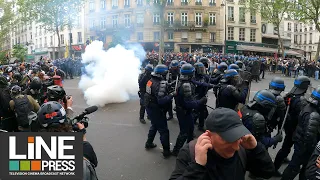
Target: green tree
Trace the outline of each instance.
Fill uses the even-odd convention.
[[[8,62],[7,51],[1,51],[0,54],[0,62],[3,66],[3,64],[7,64]]]
[[[17,58],[20,61],[24,62],[27,55],[27,48],[26,48],[22,45],[20,44],[16,44],[18,45],[14,45],[12,53],[12,56]]]
[[[278,39],[280,43],[279,52],[281,52],[283,59],[285,55],[284,47],[279,28],[282,21],[284,20],[285,16],[289,14],[291,10],[292,5],[291,1],[285,0],[247,0],[245,4],[250,13],[259,13],[261,16],[262,20],[263,20],[274,25],[278,28]]]
[[[320,32],[320,23],[319,19],[320,15],[320,1],[318,0],[297,0],[294,5],[293,12],[295,19],[299,20],[305,23],[315,24],[315,27],[318,32]],[[314,60],[318,60],[319,59],[320,45],[320,37],[319,37],[316,55]]]
[[[23,14],[25,21],[35,21],[41,24],[43,28],[50,32],[54,32],[57,36],[58,40],[58,56],[61,57],[61,41],[60,32],[66,27],[72,28],[72,23],[69,22],[75,22],[74,20],[79,14],[84,4],[85,0],[18,0],[19,10],[20,13]]]
[[[12,2],[5,0],[0,0],[0,45],[0,49],[2,44],[3,45],[8,39],[9,32],[11,31],[12,25],[14,21],[13,16],[14,18],[14,15],[12,11]],[[9,41],[10,43],[10,39],[9,37]]]

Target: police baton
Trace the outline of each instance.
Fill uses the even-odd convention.
[[[177,88],[179,77],[179,75],[177,75],[175,85],[175,93],[177,93]]]
[[[208,105],[205,106],[209,108],[213,110],[214,110],[214,108]]]
[[[286,115],[285,113],[284,119],[281,126],[280,130],[278,130],[278,133],[282,133],[285,123],[287,119],[288,114],[290,107],[291,98],[289,98],[288,101],[288,105],[286,111]],[[273,149],[275,149],[277,145],[275,144],[273,147]]]

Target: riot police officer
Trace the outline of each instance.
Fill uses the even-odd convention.
[[[180,70],[181,75],[178,83],[177,92],[177,96],[175,97],[177,118],[179,122],[180,132],[177,138],[172,154],[176,156],[186,141],[189,142],[194,139],[193,138],[194,122],[192,116],[192,109],[196,109],[200,106],[206,104],[208,98],[203,97],[199,100],[194,99],[195,93],[195,86],[191,80],[194,75],[195,68],[190,64],[184,64]]]
[[[144,96],[144,95],[146,91],[146,85],[148,81],[149,81],[151,77],[151,73],[153,70],[153,66],[151,64],[147,64],[149,65],[146,65],[144,73],[140,74],[138,80],[139,86],[139,90],[138,94],[140,99],[140,104],[139,119],[142,124],[146,124],[146,122],[144,118],[145,113]]]
[[[303,107],[299,115],[298,120],[298,124],[293,138],[294,144],[294,152],[292,158],[284,172],[281,180],[293,180],[300,171],[299,179],[305,179],[305,169],[309,159],[313,152],[319,139],[320,117],[319,113],[320,111],[320,87],[319,87],[313,91],[310,98],[306,101],[308,101],[307,105]],[[302,170],[299,169],[302,164]]]
[[[168,80],[170,84],[171,89],[170,90],[170,91],[174,91],[175,86],[172,85],[175,85],[175,81],[176,81],[179,75],[179,62],[178,60],[174,60],[170,63],[168,76],[169,76]],[[168,120],[174,119],[173,118],[173,113],[172,106],[172,102],[168,104],[169,106],[167,107],[167,111],[169,115],[167,119]]]
[[[282,141],[282,134],[280,133],[275,136],[276,137],[271,138],[271,132],[267,129],[269,121],[273,115],[277,106],[275,97],[270,91],[266,90],[259,90],[255,95],[252,102],[249,103],[243,107],[240,111],[241,116],[242,120],[243,123],[250,132],[254,135],[258,142],[261,142],[267,148],[278,143]]]
[[[285,101],[289,107],[288,117],[285,121],[284,129],[286,134],[282,147],[277,154],[274,162],[275,166],[275,171],[276,169],[275,176],[281,177],[281,173],[278,170],[281,166],[283,162],[286,158],[290,152],[293,145],[294,144],[292,139],[298,123],[298,118],[302,108],[306,105],[306,100],[304,97],[304,95],[308,89],[310,85],[310,80],[308,77],[304,76],[300,76],[296,78],[294,82],[294,86],[291,90],[285,97]]]
[[[213,87],[213,85],[209,83],[216,83],[207,75],[206,75],[204,63],[198,62],[194,64],[195,70],[195,76],[192,80],[192,81],[196,86],[195,91],[196,99],[199,100],[204,97],[206,96],[208,90]],[[197,112],[200,115],[194,117],[199,118],[199,121],[198,128],[200,131],[204,131],[204,121],[208,115],[208,111],[206,106],[205,104],[198,107]],[[197,120],[195,119],[194,119],[195,121]]]
[[[235,62],[236,66],[237,64],[238,66],[241,70],[245,70],[245,66],[243,62],[238,60],[238,61]]]
[[[246,81],[242,82],[237,71],[233,69],[228,69],[230,70],[226,70],[223,79],[219,82],[221,82],[221,86],[218,89],[216,104],[216,107],[223,107],[233,109],[235,110],[238,104],[240,103],[245,104],[246,97],[248,92],[248,82]],[[238,88],[240,84],[244,84],[245,86],[241,92]]]
[[[240,67],[236,64],[230,64],[228,67],[228,69],[234,69],[238,71],[239,69],[240,71]]]
[[[163,148],[163,156],[166,158],[170,156],[171,154],[170,150],[169,135],[165,111],[166,107],[171,101],[174,95],[174,93],[169,94],[168,87],[167,88],[168,83],[165,79],[168,72],[168,67],[162,64],[155,66],[154,71],[151,75],[151,79],[147,82],[145,95],[144,99],[147,112],[151,120],[151,126],[149,130],[148,137],[145,147],[147,149],[151,149],[156,147],[156,144],[152,143],[158,130],[160,134],[160,140],[162,144]]]

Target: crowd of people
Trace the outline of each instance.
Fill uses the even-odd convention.
[[[272,63],[276,61],[258,57],[223,59],[208,55],[199,57],[195,56],[190,57],[172,56],[161,64],[156,64],[157,57],[151,56],[146,60],[144,71],[139,77],[140,117],[140,123],[145,124],[145,111],[151,124],[145,146],[148,151],[158,146],[152,142],[159,131],[164,157],[177,156],[176,166],[170,178],[171,180],[178,179],[244,179],[246,170],[250,172],[249,176],[253,179],[279,177],[283,180],[292,180],[299,174],[300,179],[316,179],[320,170],[318,156],[320,149],[319,137],[320,119],[320,88],[315,89],[311,87],[310,79],[306,76],[297,76],[294,82],[294,86],[286,96],[281,95],[286,86],[284,80],[280,77],[273,78],[269,84],[269,88],[257,92],[252,100],[248,102],[248,94],[250,90],[251,80],[259,81],[261,73],[263,79],[264,73],[271,64],[271,72],[276,66],[272,68]],[[175,111],[179,124],[180,131],[173,149],[170,149],[169,138],[169,131],[167,122],[173,118],[173,111]],[[276,146],[285,139],[273,163],[267,149]],[[216,99],[215,108],[206,105],[208,100],[207,95],[209,89],[213,89]],[[194,128],[195,124],[202,133],[195,141],[194,139]],[[279,169],[283,163],[290,162],[282,174]],[[290,161],[287,158],[294,145],[293,155]],[[209,115],[206,107],[214,109]],[[270,135],[274,131],[278,132],[274,136]],[[310,98],[304,96],[310,92]]]

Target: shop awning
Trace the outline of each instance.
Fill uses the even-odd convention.
[[[43,51],[41,52],[35,52],[34,55],[40,55],[47,54],[49,52],[47,51]]]
[[[291,55],[299,57],[302,57],[303,55],[295,51],[291,50],[285,50],[285,54],[287,55]]]
[[[74,51],[81,51],[82,50],[81,45],[73,45],[72,48]]]
[[[278,51],[277,49],[265,47],[252,46],[242,45],[237,45],[237,50],[246,51],[262,52],[271,53],[277,53]]]
[[[34,58],[34,56],[32,55],[27,55],[26,58],[26,60],[33,60]]]

